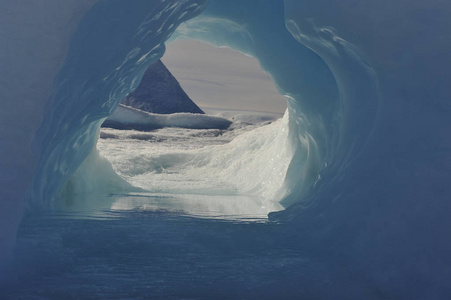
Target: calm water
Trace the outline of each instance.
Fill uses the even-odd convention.
[[[290,224],[280,224],[265,220],[223,220],[211,218],[206,219],[183,215],[175,212],[131,210],[124,211],[110,210],[89,214],[57,212],[26,217],[19,230],[14,265],[8,277],[10,281],[0,284],[0,299],[382,299],[388,299],[362,275],[361,270],[352,269],[330,245],[324,245],[322,252],[312,239],[304,239],[309,230],[291,230]]]
[[[306,274],[304,269],[308,259],[285,242],[275,239],[283,226],[262,220],[249,222],[194,218],[167,211],[105,211],[94,216],[64,213],[26,217],[19,231],[16,255],[16,269],[12,281],[3,288],[2,298],[9,299],[174,299],[237,297],[263,298],[294,280],[291,276],[296,272],[296,281]]]

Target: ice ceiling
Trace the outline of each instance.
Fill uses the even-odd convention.
[[[293,192],[282,202],[288,209],[269,218],[289,222],[299,241],[312,247],[334,247],[339,255],[366,269],[374,282],[383,283],[393,277],[404,287],[410,282],[425,283],[424,296],[434,296],[438,286],[442,292],[449,277],[451,243],[446,238],[449,229],[451,159],[449,86],[450,76],[450,4],[442,1],[358,1],[236,0],[136,1],[102,0],[61,2],[54,0],[43,5],[38,1],[3,1],[0,5],[0,39],[3,50],[0,54],[2,103],[0,126],[1,201],[0,236],[3,261],[12,244],[24,207],[48,207],[66,181],[93,149],[99,124],[136,85],[148,65],[163,55],[165,41],[170,38],[198,39],[219,46],[227,46],[256,57],[264,69],[271,74],[280,91],[289,98],[291,140],[297,153],[290,166],[288,179]]]

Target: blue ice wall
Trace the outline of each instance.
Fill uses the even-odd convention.
[[[274,217],[283,219],[291,217],[299,239],[317,249],[333,248],[338,260],[357,266],[370,276],[369,284],[376,283],[404,298],[447,298],[450,294],[449,284],[451,260],[451,241],[447,238],[451,224],[449,216],[451,191],[449,185],[451,167],[450,152],[451,141],[449,137],[451,104],[449,97],[451,90],[446,83],[451,77],[449,67],[451,60],[449,49],[451,45],[449,16],[451,5],[444,2],[400,1],[285,1],[287,27],[296,39],[320,55],[333,71],[338,82],[343,81],[341,97],[377,97],[377,112],[371,133],[364,144],[360,143],[357,158],[343,170],[326,174],[316,186],[308,203],[296,204]],[[348,141],[348,134],[360,136],[360,126],[366,126],[366,112],[358,117],[358,113],[349,120],[345,133],[345,149],[353,147]],[[360,89],[362,68],[358,65],[370,68],[367,73],[377,78],[375,89],[368,89],[368,81]],[[355,54],[365,58],[359,62],[347,60]],[[350,110],[358,108],[360,103],[351,104]],[[378,92],[367,94],[371,90]]]
[[[320,252],[333,249],[329,259],[355,266],[367,276],[370,284],[384,286],[395,294],[418,298],[439,298],[449,294],[450,254],[451,242],[445,238],[449,232],[450,190],[447,184],[451,178],[450,143],[450,91],[446,83],[450,78],[450,22],[446,16],[451,10],[450,4],[395,1],[372,2],[326,1],[285,1],[283,15],[278,2],[228,1],[213,1],[201,16],[182,25],[180,35],[205,40],[217,45],[227,45],[258,57],[265,70],[270,72],[281,92],[293,99],[289,101],[290,109],[296,112],[295,121],[299,126],[297,138],[304,140],[311,137],[317,146],[320,165],[319,178],[308,191],[294,184],[294,193],[282,203],[291,204],[284,212],[270,214],[270,219],[290,222],[293,231],[286,234],[297,237],[301,249]],[[300,181],[306,160],[293,161],[290,178]],[[277,18],[282,18],[292,37],[302,45],[293,46]]]
[[[39,153],[40,160],[35,175],[29,203],[38,207],[51,206],[69,178],[91,152],[96,142],[99,128],[104,119],[110,115],[125,96],[136,88],[149,64],[159,59],[164,54],[164,42],[181,22],[198,15],[207,1],[135,1],[126,4],[122,1],[107,0],[98,2],[85,16],[71,42],[66,59],[57,79],[55,92],[49,100],[43,122],[34,142],[35,151]]]

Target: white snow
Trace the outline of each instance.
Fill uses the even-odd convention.
[[[265,218],[269,212],[283,209],[279,202],[288,190],[284,187],[285,176],[293,156],[293,148],[289,139],[289,118],[287,113],[283,118],[269,124],[252,125],[239,121],[233,124],[230,130],[224,131],[213,129],[195,130],[191,129],[169,128],[147,132],[101,128],[101,138],[98,142],[99,151],[112,163],[114,170],[131,184],[148,192],[135,197],[120,197],[113,206],[114,209],[137,208],[155,209],[168,208],[184,211],[188,213],[242,216],[250,215]],[[152,201],[159,195],[164,195],[164,201]],[[81,169],[88,168],[90,163],[84,163]],[[241,116],[246,112],[235,112]]]

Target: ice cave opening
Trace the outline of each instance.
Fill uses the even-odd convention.
[[[260,67],[271,76],[278,90],[287,100],[288,107],[283,118],[270,126],[268,132],[251,131],[255,136],[239,135],[241,139],[232,139],[237,144],[224,151],[209,151],[217,157],[201,154],[192,154],[198,166],[192,167],[184,180],[186,186],[173,190],[178,194],[189,195],[189,207],[199,207],[199,199],[192,199],[191,194],[217,195],[216,208],[208,207],[200,209],[207,212],[215,211],[222,215],[255,214],[266,217],[270,212],[281,210],[308,197],[312,189],[322,177],[321,172],[326,169],[339,168],[341,163],[334,166],[336,151],[345,140],[341,134],[345,129],[342,91],[346,86],[336,81],[336,75],[323,58],[300,43],[296,38],[295,30],[287,30],[283,9],[279,8],[270,20],[257,19],[255,24],[241,25],[243,21],[232,19],[213,9],[187,21],[182,19],[177,21],[177,25],[166,32],[153,33],[150,23],[142,23],[138,32],[130,35],[130,41],[135,47],[128,45],[115,56],[107,57],[112,67],[103,68],[100,57],[112,46],[98,37],[105,33],[101,27],[93,31],[91,23],[96,21],[88,16],[73,39],[64,67],[57,82],[61,87],[53,97],[56,102],[71,98],[84,99],[88,105],[73,108],[82,110],[58,126],[63,130],[52,136],[44,134],[48,127],[56,127],[61,118],[45,119],[36,140],[44,145],[42,163],[38,168],[38,175],[34,184],[33,199],[54,205],[54,195],[62,195],[62,202],[79,211],[80,205],[97,206],[111,203],[111,199],[99,201],[100,194],[127,195],[126,200],[116,201],[112,206],[120,209],[150,206],[142,203],[143,192],[161,192],[157,186],[143,185],[145,173],[158,172],[171,166],[173,161],[184,163],[189,160],[186,155],[173,155],[166,150],[158,153],[160,162],[155,165],[152,161],[144,164],[156,168],[152,171],[142,167],[142,155],[132,163],[126,162],[127,171],[120,175],[128,180],[132,177],[137,180],[131,185],[117,174],[107,160],[100,156],[95,147],[100,123],[107,117],[122,126],[123,120],[132,117],[134,123],[148,128],[149,122],[165,128],[168,123],[191,123],[193,118],[140,115],[121,106],[114,111],[121,99],[137,87],[148,66],[163,57],[165,45],[185,39],[202,41],[217,47],[227,47],[258,59]],[[230,182],[216,182],[213,194],[211,187],[190,185],[189,178],[197,178],[199,173],[210,179],[217,177],[228,178]],[[225,195],[242,195],[255,197],[250,205],[243,205],[241,201],[229,204],[227,210],[223,206],[223,199],[218,199]],[[197,129],[225,129],[203,127],[205,123],[224,124],[218,117],[203,119],[199,124],[196,116]],[[71,108],[56,104],[54,114],[67,116]],[[142,142],[159,137],[134,135],[133,140]],[[82,46],[90,43],[100,43],[94,52]],[[167,195],[153,195],[159,207]],[[136,24],[121,28],[121,30],[134,32]],[[265,34],[269,29],[280,32],[270,38]],[[147,45],[151,50],[147,52],[141,46],[142,41],[154,46]],[[103,136],[117,138],[117,134],[104,132]],[[109,12],[93,10],[93,16]],[[85,60],[86,66],[80,66],[80,55]],[[84,76],[92,76],[91,81],[83,81]],[[92,98],[109,100],[91,102]],[[349,152],[340,155],[351,156]],[[162,186],[168,185],[163,181]]]
[[[242,187],[248,191],[260,190],[257,186],[280,185],[280,178],[284,178],[281,192],[266,198],[281,200],[269,205],[259,205],[267,210],[263,214],[315,198],[316,193],[324,190],[321,186],[335,181],[337,177],[355,158],[369,136],[376,111],[378,93],[373,70],[356,49],[329,31],[317,38],[309,39],[299,31],[301,25],[286,17],[284,5],[276,0],[267,6],[259,6],[253,18],[235,5],[232,11],[224,10],[222,4],[213,1],[207,5],[182,3],[164,8],[165,14],[149,14],[147,4],[141,2],[128,8],[127,14],[133,15],[133,22],[121,23],[121,3],[107,4],[103,1],[88,11],[71,39],[64,62],[55,80],[55,91],[48,100],[42,123],[33,140],[34,151],[39,155],[27,205],[41,207],[58,205],[58,196],[63,194],[64,202],[71,205],[86,202],[96,206],[98,201],[87,201],[99,194],[121,194],[139,191],[116,174],[110,164],[99,156],[95,148],[100,124],[113,113],[121,100],[137,87],[148,66],[162,58],[166,50],[166,45],[183,39],[202,41],[217,47],[227,47],[256,58],[264,71],[270,74],[277,88],[287,99],[288,108],[282,122],[286,130],[278,130],[273,136],[285,134],[284,143],[272,143],[273,153],[290,159],[283,176],[276,175],[280,168],[268,151],[265,155],[274,166],[266,169],[275,172],[255,172],[268,180],[259,180],[257,176],[250,176],[257,184]],[[154,119],[159,124],[176,121],[165,117]],[[246,151],[259,144],[251,144],[247,138],[240,146],[247,145]],[[85,201],[78,201],[74,195],[86,193]],[[229,176],[243,186],[246,182],[237,176]],[[254,161],[256,171],[265,164]],[[149,118],[141,116],[137,117],[138,123]],[[112,20],[107,23],[98,23],[103,18]],[[265,136],[271,138],[271,134],[259,134],[260,138]],[[198,156],[199,164],[206,162]],[[183,117],[176,122],[187,122]],[[239,157],[242,153],[235,153],[233,157]]]
[[[100,154],[110,162],[115,172],[134,187],[141,189],[127,194],[122,190],[119,195],[110,194],[112,211],[137,209],[153,211],[162,209],[206,217],[214,217],[230,219],[257,219],[266,218],[269,212],[282,210],[283,206],[279,204],[288,191],[284,183],[287,171],[293,157],[293,146],[290,142],[285,98],[277,90],[270,76],[261,69],[256,59],[225,47],[219,48],[198,41],[184,40],[169,44],[162,59],[149,67],[137,88],[122,100],[121,104],[102,126],[97,144]],[[71,190],[64,189],[63,195],[66,199],[78,194],[77,198],[102,198],[100,194],[89,189],[89,196],[80,185],[85,175],[77,175],[87,168],[85,163],[67,183]],[[87,202],[79,199],[70,199],[69,204]]]

